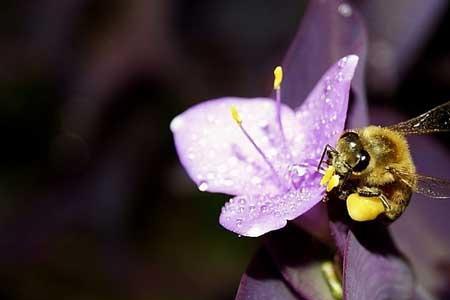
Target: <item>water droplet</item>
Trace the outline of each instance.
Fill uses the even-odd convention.
[[[198,189],[203,192],[206,191],[207,191],[208,187],[208,183],[204,181],[205,182],[201,182],[198,186]]]
[[[348,58],[349,57],[343,57],[343,58],[339,60],[338,65],[339,68],[341,69],[347,64]]]
[[[268,209],[267,206],[263,205],[263,207],[262,205],[260,209],[262,213],[267,213]]]
[[[246,203],[246,201],[244,197],[240,197],[242,198],[239,198],[239,204],[241,205],[245,205]]]
[[[255,211],[256,207],[252,205],[252,206],[249,207],[249,209],[251,213]]]
[[[326,99],[325,97],[325,102],[328,103],[332,102],[331,101],[331,99],[327,97]]]
[[[303,166],[295,164],[293,165],[291,165],[289,171],[291,176],[304,176],[306,174],[307,168]]]
[[[353,11],[352,12],[352,7],[347,3],[343,3],[338,6],[338,12],[344,17],[349,17],[351,16]]]
[[[245,207],[240,207],[239,210],[240,213],[244,213],[245,211]]]
[[[184,120],[180,117],[182,116],[177,116],[171,121],[170,125],[170,129],[174,132],[181,128],[183,126],[184,122]]]
[[[236,221],[236,225],[237,227],[241,227],[243,222],[243,220],[241,219],[237,219]]]

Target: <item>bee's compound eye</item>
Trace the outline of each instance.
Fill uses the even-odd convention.
[[[340,138],[341,139],[345,139],[351,141],[359,140],[359,137],[357,133],[350,131],[346,131],[348,132],[343,133]]]
[[[358,155],[358,161],[356,165],[354,166],[353,171],[357,172],[361,172],[366,169],[369,164],[370,160],[370,156],[368,152],[364,150],[361,150]]]

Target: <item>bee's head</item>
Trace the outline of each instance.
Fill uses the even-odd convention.
[[[351,131],[347,131],[340,137],[336,145],[336,149],[338,153],[333,159],[333,164],[336,168],[336,172],[341,175],[347,175],[350,173],[357,175],[366,170],[369,164],[370,160],[370,156],[368,152],[364,149],[359,136],[356,132]]]

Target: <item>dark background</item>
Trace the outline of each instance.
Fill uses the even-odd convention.
[[[171,119],[193,104],[211,98],[227,95],[250,97],[270,94],[273,66],[279,64],[299,25],[306,5],[306,1],[242,1],[196,0],[192,1],[140,0],[65,0],[2,1],[0,12],[0,246],[0,299],[232,299],[242,273],[259,243],[258,239],[240,238],[220,227],[218,217],[225,196],[198,192],[178,162],[169,128]],[[390,52],[381,43],[370,43],[368,72],[369,104],[397,109],[407,119],[450,99],[450,15],[448,9],[433,16],[435,21],[399,73],[387,77],[376,63]],[[397,62],[387,60],[387,69]],[[439,139],[448,145],[448,135]],[[370,36],[371,42],[377,41],[377,34]]]

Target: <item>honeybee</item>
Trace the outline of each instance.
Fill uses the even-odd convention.
[[[417,117],[395,125],[385,127],[379,126],[370,126],[358,129],[345,131],[337,141],[336,148],[326,145],[317,169],[323,174],[321,184],[327,186],[326,199],[338,198],[346,201],[347,209],[351,218],[356,221],[369,221],[379,218],[393,221],[401,215],[409,203],[413,191],[434,198],[450,198],[450,182],[445,180],[417,174],[406,137],[411,135],[450,131],[450,101]]]

